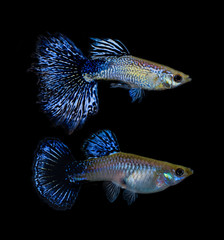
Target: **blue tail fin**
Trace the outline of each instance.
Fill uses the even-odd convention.
[[[119,145],[116,138],[115,134],[109,130],[102,130],[94,134],[88,139],[84,142],[83,147],[85,154],[88,158],[91,158],[100,157],[112,154],[120,151]]]
[[[80,189],[80,185],[81,181],[71,182],[69,179],[69,174],[72,172],[83,172],[83,166],[79,162],[75,161],[67,146],[64,145],[60,140],[54,139],[46,139],[41,141],[35,153],[33,168],[33,176],[34,184],[41,197],[43,197],[49,205],[56,209],[63,210],[70,209],[74,203]]]
[[[39,96],[39,101],[44,112],[47,113],[52,120],[57,126],[61,126],[67,129],[69,134],[70,134],[78,127],[82,126],[88,116],[95,114],[98,110],[98,101],[97,84],[94,80],[87,82],[82,75],[82,66],[86,63],[87,59],[75,45],[73,42],[63,35],[58,33],[53,35],[49,34],[46,36],[41,36],[37,44],[36,51],[37,63],[34,63],[30,70],[37,73],[39,80],[40,89]]]

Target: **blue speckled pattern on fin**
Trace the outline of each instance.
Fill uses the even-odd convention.
[[[124,44],[120,41],[116,39],[115,40],[107,38],[106,39],[92,38],[90,39],[93,41],[91,45],[91,51],[90,53],[92,58],[96,58],[110,56],[117,56],[130,55],[129,51]]]
[[[134,101],[138,100],[138,102],[142,102],[141,101],[144,95],[144,90],[140,88],[133,88],[129,90],[129,94],[132,99],[132,102],[136,102]]]
[[[102,130],[94,134],[88,139],[84,142],[83,147],[85,154],[88,158],[93,158],[97,157],[106,156],[120,151],[120,150],[115,134],[109,130]]]
[[[96,114],[98,111],[98,102],[97,83],[93,80],[86,82],[82,75],[82,67],[88,60],[76,46],[72,41],[62,34],[59,33],[55,34],[49,34],[46,36],[41,36],[37,44],[36,51],[37,62],[30,69],[37,73],[39,80],[39,102],[43,110],[57,126],[61,126],[68,130],[69,135],[77,128],[82,126],[86,120],[88,116]]]
[[[63,210],[70,209],[74,203],[80,189],[80,182],[70,182],[68,175],[69,175],[71,170],[73,171],[79,172],[83,171],[84,166],[75,160],[67,146],[63,144],[60,140],[56,139],[49,139],[47,138],[40,142],[35,153],[34,159],[33,170],[33,178],[34,184],[40,196],[44,198],[49,205],[56,209]]]

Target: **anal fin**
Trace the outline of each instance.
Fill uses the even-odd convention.
[[[127,89],[129,90],[129,94],[132,99],[132,102],[136,102],[134,101],[138,100],[138,102],[142,102],[141,101],[145,94],[143,89],[136,87],[137,88],[133,88],[129,85],[125,83],[119,82],[117,83],[111,83],[110,86],[112,88],[120,88]]]
[[[138,102],[142,102],[141,101],[144,95],[144,90],[140,88],[133,88],[129,90],[129,94],[132,99],[132,102],[136,102],[134,101],[138,100]]]
[[[109,202],[113,203],[117,198],[120,192],[120,187],[116,184],[112,182],[104,182],[104,184],[103,185],[105,190],[106,196],[109,201]]]
[[[112,88],[117,88],[130,89],[130,86],[128,84],[120,82],[114,82],[116,83],[111,83],[110,86]]]

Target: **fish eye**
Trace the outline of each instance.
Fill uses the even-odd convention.
[[[174,81],[177,83],[181,82],[182,81],[182,77],[179,75],[175,75],[174,77]]]
[[[184,170],[182,168],[178,168],[178,170],[177,168],[175,172],[177,176],[182,176],[184,174]]]

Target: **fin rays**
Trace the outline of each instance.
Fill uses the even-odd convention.
[[[104,182],[103,185],[105,192],[107,198],[110,203],[112,203],[118,198],[120,191],[120,189],[121,187],[115,183],[111,182]],[[130,205],[137,199],[138,195],[137,193],[130,191],[126,189],[124,189],[123,194],[123,199],[127,201],[127,204]]]
[[[138,196],[138,194],[134,192],[132,192],[128,190],[125,189],[123,192],[123,196],[124,200],[126,200],[128,205],[130,205],[135,201]]]
[[[109,130],[103,130],[94,134],[88,139],[84,142],[83,147],[85,154],[88,158],[92,158],[99,157],[115,153],[120,151],[119,145],[117,141],[116,136]]]
[[[90,53],[92,58],[97,58],[109,56],[115,56],[130,55],[129,51],[128,50],[124,44],[120,41],[116,39],[117,40],[113,40],[108,38],[107,39],[91,38],[92,42],[91,47],[92,48]]]
[[[91,82],[87,82],[82,76],[81,71],[83,64],[88,60],[76,46],[74,43],[65,36],[61,34],[49,34],[46,36],[41,36],[37,44],[36,53],[37,63],[34,63],[30,69],[37,73],[38,77],[40,89],[38,97],[42,109],[52,120],[56,126],[60,125],[68,130],[70,134],[77,128],[82,126],[88,116],[97,113],[98,109],[97,83],[93,80]]]
[[[120,186],[114,183],[110,182],[104,182],[103,185],[106,195],[106,196],[109,201],[109,202],[113,203],[117,198],[120,192]]]
[[[79,191],[81,182],[69,182],[68,176],[70,169],[70,164],[77,164],[76,171],[82,171],[83,167],[78,165],[78,162],[75,161],[68,147],[63,144],[60,140],[54,139],[45,139],[41,141],[37,149],[34,157],[33,172],[33,177],[34,185],[36,189],[40,195],[49,205],[56,209],[65,210],[70,209],[75,201]]]

